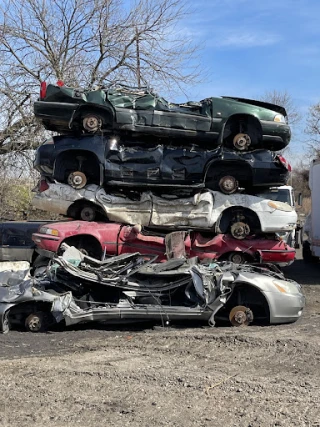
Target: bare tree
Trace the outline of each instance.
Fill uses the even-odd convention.
[[[275,90],[271,91],[266,91],[260,98],[261,100],[275,104],[283,107],[287,110],[289,124],[292,126],[298,124],[301,119],[301,115],[291,95],[286,91],[280,91]]]
[[[313,105],[309,108],[307,119],[305,132],[309,137],[308,145],[311,153],[313,157],[320,158],[320,103]]]
[[[1,109],[0,124],[0,155],[15,151],[19,152],[36,148],[43,137],[39,126],[33,115],[33,103],[37,96],[40,82],[62,80],[69,86],[81,86],[89,89],[96,85],[107,85],[118,82],[135,85],[150,85],[161,93],[175,89],[181,91],[198,80],[198,64],[193,60],[197,48],[185,32],[177,30],[177,25],[186,13],[183,0],[138,0],[129,3],[121,0],[2,0],[0,7],[0,105]]]

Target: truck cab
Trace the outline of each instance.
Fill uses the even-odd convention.
[[[295,201],[294,190],[292,186],[286,185],[276,187],[272,187],[264,191],[257,194],[257,196],[272,200],[277,201],[283,202],[289,204],[293,208],[295,208]],[[291,247],[299,248],[299,239],[297,235],[300,229],[299,225],[299,221],[298,219],[297,228],[289,232],[277,233],[277,235]]]

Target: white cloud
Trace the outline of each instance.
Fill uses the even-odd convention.
[[[210,42],[210,46],[222,47],[243,48],[247,48],[273,45],[277,43],[281,40],[281,37],[275,34],[267,34],[259,31],[255,32],[242,31],[238,29],[239,30],[233,31],[221,32],[215,39]]]

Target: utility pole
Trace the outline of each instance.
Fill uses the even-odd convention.
[[[137,68],[136,71],[138,88],[142,87],[141,86],[141,81],[140,64],[140,55],[139,38],[139,34],[137,26],[135,30],[136,32],[136,63],[137,61],[136,68]]]

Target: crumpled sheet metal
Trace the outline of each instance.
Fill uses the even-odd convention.
[[[30,266],[29,262],[25,261],[15,261],[13,262],[0,262],[0,286],[6,286],[11,284],[18,283],[28,277],[29,277]]]
[[[49,304],[51,313],[59,323],[62,319],[69,325],[87,321],[132,319],[162,319],[165,314],[170,320],[195,318],[206,320],[214,326],[214,316],[226,303],[236,286],[251,285],[264,294],[269,303],[271,323],[283,323],[295,321],[301,315],[305,300],[299,285],[292,281],[285,279],[282,273],[260,269],[247,265],[239,266],[231,263],[225,264],[215,263],[207,266],[180,260],[178,267],[175,260],[168,261],[168,265],[150,262],[138,253],[115,256],[103,261],[96,260],[82,254],[77,249],[68,247],[64,257],[56,255],[55,259],[63,269],[64,277],[63,281],[56,275],[58,285],[66,284],[63,292],[51,291],[51,283],[48,276],[45,280],[25,278],[15,285],[0,286],[0,329],[3,330],[5,314],[13,307],[26,302],[39,302]],[[173,306],[160,303],[132,302],[130,298],[138,296],[162,295],[185,285],[185,296]],[[105,294],[104,302],[88,299],[89,305],[83,309],[73,295],[72,289],[81,290],[84,283],[88,286],[90,281],[92,289],[99,287]],[[199,297],[195,306],[184,305],[184,298],[188,298],[188,290],[191,284]],[[129,299],[121,298],[115,302],[110,302],[109,293],[111,288],[118,288],[124,295],[128,295]],[[282,294],[276,287],[275,280],[280,287],[284,285],[290,295]],[[76,266],[79,259],[85,262]],[[56,274],[54,264],[50,269]],[[84,297],[88,291],[83,289]],[[49,282],[50,288],[46,287]]]
[[[70,206],[76,201],[81,200],[87,200],[93,203],[96,203],[96,192],[101,188],[94,184],[88,185],[84,188],[79,190],[75,189],[68,185],[55,182],[57,183],[51,183],[48,190],[36,194],[32,200],[32,205],[36,208],[42,210],[49,210],[53,213],[61,214],[66,215]]]
[[[214,225],[215,219],[213,212],[213,196],[210,192],[198,193],[192,197],[180,198],[159,197],[150,192],[146,192],[142,193],[140,200],[134,202],[128,198],[119,197],[108,194],[102,189],[97,192],[97,199],[103,207],[110,221],[132,224],[140,224],[144,226],[173,226],[177,225],[181,226],[210,228]]]

